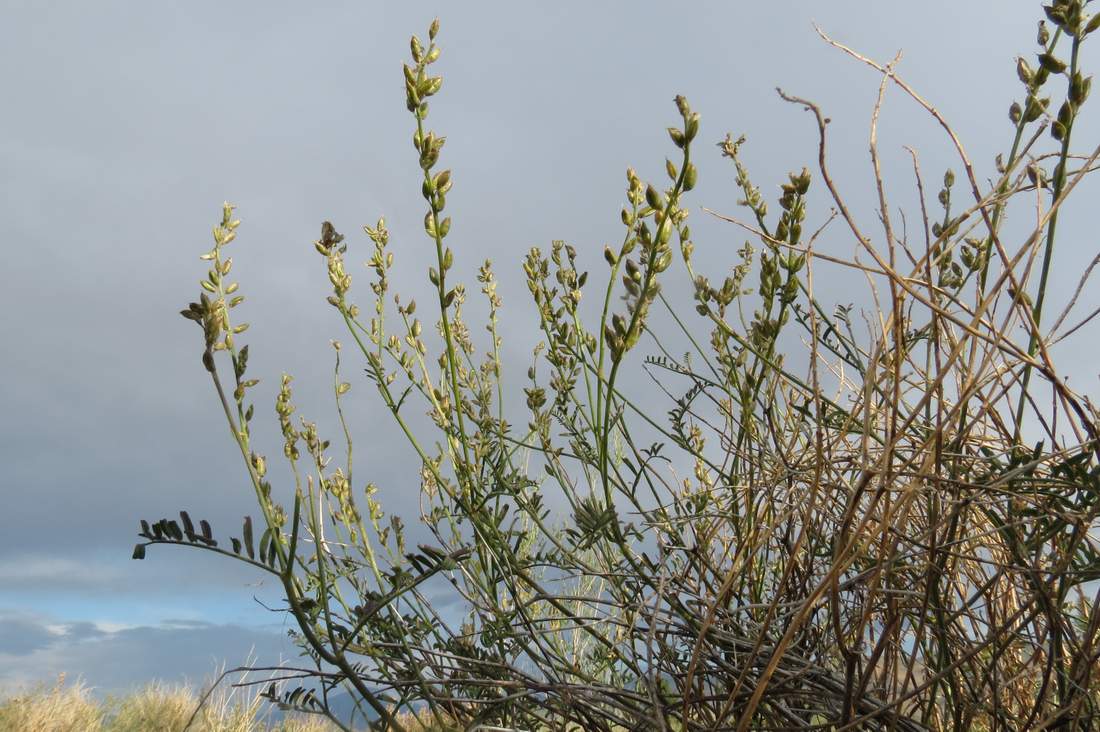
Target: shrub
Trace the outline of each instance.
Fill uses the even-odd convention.
[[[1085,588],[1100,576],[1096,537],[1100,475],[1097,411],[1058,374],[1052,353],[1087,338],[1093,315],[1077,315],[1075,294],[1055,321],[1048,302],[1059,212],[1100,154],[1076,155],[1078,113],[1090,93],[1078,51],[1100,24],[1080,0],[1060,0],[1046,7],[1036,52],[1018,60],[1021,96],[1009,109],[1009,151],[997,159],[996,179],[983,183],[949,123],[893,70],[826,38],[828,43],[883,74],[870,137],[877,222],[859,221],[829,175],[827,120],[813,102],[781,93],[815,122],[820,154],[813,168],[791,173],[773,210],[741,161],[742,140],[729,135],[719,145],[742,192],[746,220],[722,216],[750,237],[724,272],[697,271],[686,202],[696,182],[700,116],[678,96],[665,183],[649,182],[628,170],[621,244],[603,251],[609,271],[601,286],[582,268],[585,257],[563,241],[529,252],[522,263],[542,337],[522,397],[503,393],[498,284],[491,261],[480,267],[477,288],[487,304],[487,341],[466,320],[467,287],[454,281],[447,196],[456,178],[441,164],[445,138],[428,128],[428,101],[440,91],[436,21],[424,41],[414,36],[404,81],[422,180],[433,302],[425,307],[389,292],[394,259],[384,219],[369,227],[371,288],[363,310],[353,301],[345,238],[327,221],[314,245],[326,267],[334,307],[381,403],[418,454],[425,542],[410,548],[401,519],[386,515],[376,487],[354,476],[348,427],[339,461],[313,422],[295,419],[290,376],[283,376],[276,409],[295,486],[281,503],[250,429],[254,413],[237,289],[226,252],[240,225],[228,203],[215,232],[201,297],[181,313],[202,327],[202,355],[257,497],[261,518],[224,544],[187,514],[142,525],[137,559],[151,543],[197,546],[246,562],[280,581],[299,641],[312,661],[266,691],[278,703],[334,716],[325,696],[339,686],[354,691],[378,728],[411,729],[409,714],[446,726],[522,729],[1019,729],[1090,726],[1100,707],[1095,678],[1100,617]],[[939,123],[957,153],[959,174],[948,171],[933,203],[914,153],[913,173],[922,206],[905,228],[887,203],[875,131],[883,92],[893,84]],[[813,284],[834,267],[861,273],[875,306],[860,329],[857,311],[820,301]],[[668,393],[667,414],[623,386],[634,369]],[[694,313],[660,289],[680,268],[689,279]],[[333,396],[343,418],[342,348],[336,343]],[[1034,227],[1004,226],[1011,211],[1033,211]],[[822,189],[834,213],[811,210],[810,186]],[[525,426],[505,419],[516,398],[527,405]],[[429,589],[460,605],[458,612],[431,602]],[[847,256],[836,243],[845,233],[853,238]]]

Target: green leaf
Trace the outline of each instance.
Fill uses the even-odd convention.
[[[244,519],[243,528],[243,540],[245,548],[250,559],[255,559],[255,552],[253,540],[252,521],[250,516],[246,516]]]
[[[189,515],[186,511],[180,511],[181,520],[184,528],[184,532],[188,539],[190,541],[194,542],[196,535],[194,529],[194,525]]]
[[[146,545],[142,543],[139,543],[135,545],[132,556],[132,559],[139,560],[143,560],[145,557],[146,551]]]

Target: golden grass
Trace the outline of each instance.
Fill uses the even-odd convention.
[[[198,703],[198,694],[192,687],[151,684],[130,695],[97,700],[83,682],[65,684],[63,674],[53,686],[39,686],[27,692],[0,700],[0,732],[182,732]],[[334,732],[337,728],[327,720],[317,717],[291,717],[279,722],[269,721],[267,703],[254,695],[242,696],[230,692],[216,692],[188,728],[189,732]]]

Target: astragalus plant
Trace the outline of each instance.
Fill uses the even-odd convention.
[[[1020,98],[1012,104],[994,180],[982,180],[948,122],[894,71],[824,37],[826,43],[881,72],[880,100],[870,110],[872,220],[859,220],[829,175],[828,120],[813,102],[783,94],[815,124],[820,156],[784,183],[775,208],[752,182],[735,137],[700,148],[700,116],[679,96],[663,183],[628,172],[620,244],[604,249],[605,275],[579,271],[586,257],[564,242],[531,250],[522,263],[543,339],[519,395],[510,389],[525,366],[502,362],[497,276],[490,261],[479,269],[476,295],[454,279],[449,193],[457,177],[443,165],[445,138],[428,127],[428,103],[441,89],[436,22],[424,42],[414,37],[404,79],[426,210],[423,226],[433,302],[418,304],[390,292],[394,255],[384,220],[366,228],[370,287],[355,302],[345,237],[326,221],[315,245],[332,284],[331,304],[347,331],[333,386],[337,406],[348,388],[339,365],[353,359],[419,457],[422,544],[406,547],[404,526],[353,464],[346,425],[337,450],[309,421],[295,419],[290,377],[284,376],[276,407],[294,480],[292,491],[269,484],[266,459],[252,439],[251,379],[227,250],[239,224],[226,204],[199,299],[182,313],[203,329],[202,355],[259,502],[261,518],[226,544],[188,516],[143,525],[136,556],[155,543],[189,544],[238,558],[278,578],[311,666],[285,670],[267,693],[282,704],[328,714],[328,697],[338,686],[353,691],[376,728],[400,729],[411,714],[444,728],[529,730],[1094,729],[1100,709],[1097,516],[1100,512],[1097,410],[1059,374],[1053,354],[1096,343],[1095,313],[1078,313],[1078,295],[1089,292],[1092,268],[1053,288],[1060,213],[1100,155],[1075,124],[1091,88],[1078,51],[1100,24],[1080,0],[1045,6],[1036,51],[1019,58]],[[876,128],[886,88],[895,88],[939,123],[958,160],[931,199],[915,153],[911,175],[887,185],[880,172]],[[719,215],[748,238],[721,272],[697,271],[688,203],[697,175],[693,157],[723,154],[742,193],[743,216]],[[857,272],[868,285],[865,309],[821,301],[814,285],[837,271]],[[899,189],[919,196],[920,206],[903,220],[886,196]],[[489,322],[472,325],[463,313],[468,297],[485,298]],[[638,376],[652,378],[670,398],[630,397]],[[688,282],[686,302],[661,283]],[[525,403],[526,425],[504,419]]]

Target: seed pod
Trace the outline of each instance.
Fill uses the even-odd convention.
[[[654,209],[658,209],[663,208],[664,203],[661,195],[651,184],[647,186],[645,194],[648,205]]]
[[[1068,129],[1072,122],[1075,115],[1075,110],[1071,102],[1067,101],[1062,104],[1058,113],[1057,119],[1062,125]]]
[[[1038,56],[1038,61],[1042,67],[1052,73],[1062,73],[1066,68],[1066,63],[1056,58],[1053,54],[1047,53],[1043,53]]]
[[[1087,99],[1091,86],[1091,77],[1085,78],[1078,72],[1076,72],[1070,84],[1069,97],[1070,101],[1075,105],[1080,106]]]
[[[686,141],[682,131],[673,127],[667,128],[671,139],[678,148],[683,148]]]
[[[1048,106],[1050,101],[1050,97],[1045,97],[1040,99],[1033,96],[1028,99],[1027,107],[1024,113],[1024,122],[1032,122],[1039,118]]]
[[[694,139],[698,132],[699,126],[699,120],[700,118],[698,113],[693,113],[687,118],[685,126],[685,136],[687,141],[689,142]]]
[[[612,250],[609,246],[605,246],[604,251],[604,257],[610,266],[614,267],[618,261],[618,257]]]
[[[695,165],[689,162],[684,174],[684,182],[683,186],[685,191],[690,191],[695,187],[697,178],[697,169]]]
[[[451,170],[447,169],[437,174],[433,179],[433,185],[435,189],[444,192],[449,190],[451,182]]]
[[[1019,57],[1017,61],[1017,69],[1018,79],[1026,85],[1030,85],[1032,81],[1034,72],[1023,57]]]

